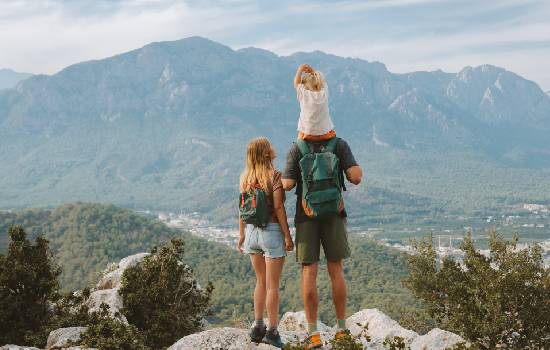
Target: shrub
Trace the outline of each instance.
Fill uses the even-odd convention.
[[[395,336],[393,337],[388,337],[384,340],[383,345],[386,349],[391,350],[409,350],[410,348],[405,342],[404,337]]]
[[[485,255],[476,249],[471,235],[466,236],[461,246],[464,254],[463,264],[448,257],[439,262],[434,249],[431,236],[413,244],[416,254],[410,255],[408,259],[411,273],[404,283],[414,294],[425,302],[431,315],[438,319],[446,329],[457,332],[479,347],[489,349],[504,347],[511,349],[521,349],[550,348],[550,269],[544,267],[540,246],[536,245],[523,249],[517,249],[517,238],[510,242],[506,242],[495,232],[490,232],[489,255]]]
[[[95,348],[99,350],[151,350],[145,343],[145,339],[135,326],[131,325],[127,325],[112,317],[106,304],[102,304],[99,311],[93,312],[87,330],[81,336],[79,341],[75,342],[71,345],[77,345],[84,348]]]
[[[170,244],[159,249],[153,249],[152,254],[141,263],[124,271],[120,293],[123,298],[124,308],[121,310],[131,324],[136,326],[144,335],[146,344],[154,348],[166,347],[174,343],[177,339],[200,330],[203,318],[206,314],[213,287],[209,284],[205,290],[201,288],[194,277],[192,269],[181,261],[183,250],[183,241],[179,239],[173,239]]]
[[[22,343],[41,347],[45,344],[47,335],[44,330],[53,316],[53,306],[50,301],[58,299],[59,284],[57,279],[60,274],[60,269],[56,264],[48,245],[48,241],[39,235],[33,244],[28,240],[25,231],[19,226],[9,228],[10,243],[6,256],[0,254],[0,330],[0,343]]]

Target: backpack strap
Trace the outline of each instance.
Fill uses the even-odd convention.
[[[296,145],[297,145],[302,155],[302,157],[306,155],[306,154],[313,153],[312,148],[311,150],[310,144],[306,141],[302,139],[297,139],[296,141]]]
[[[326,149],[330,152],[334,154],[336,154],[336,147],[338,140],[338,138],[336,137],[329,139],[325,146]]]

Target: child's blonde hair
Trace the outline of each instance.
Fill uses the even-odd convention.
[[[240,191],[245,192],[250,191],[253,186],[258,186],[265,191],[269,190],[271,178],[274,168],[273,162],[274,154],[274,149],[266,137],[259,137],[250,141],[247,147],[246,156],[246,164],[240,178]]]
[[[319,71],[315,70],[311,73],[308,73],[303,76],[302,81],[306,89],[313,91],[318,91],[322,90],[325,86],[325,80],[323,74]]]

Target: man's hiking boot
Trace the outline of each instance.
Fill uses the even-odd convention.
[[[337,331],[334,337],[335,340],[338,340],[346,337],[351,335],[350,331],[346,329],[341,329]]]
[[[306,338],[305,343],[305,348],[308,349],[316,349],[321,348],[323,344],[319,333],[315,333],[310,336]]]
[[[266,333],[262,341],[264,343],[272,345],[278,348],[283,348],[284,344],[281,339],[279,332],[275,329],[271,329],[266,332]]]
[[[266,334],[266,326],[264,325],[262,326],[255,326],[250,329],[249,335],[252,342],[258,343],[262,342],[262,340]]]

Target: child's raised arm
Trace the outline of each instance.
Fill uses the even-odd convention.
[[[300,84],[302,83],[302,78],[301,76],[303,72],[310,73],[311,73],[314,71],[312,67],[307,64],[302,64],[298,67],[294,80],[294,86],[295,88]]]

